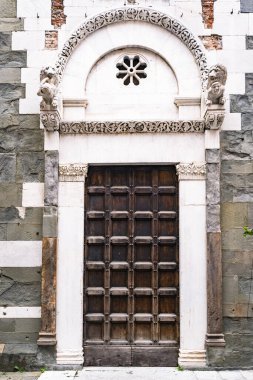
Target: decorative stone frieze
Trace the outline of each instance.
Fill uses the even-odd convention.
[[[202,162],[204,163],[181,163],[177,165],[176,166],[177,174],[179,178],[179,180],[200,180],[205,179],[206,173],[206,163]]]
[[[87,175],[88,169],[88,164],[67,164],[65,165],[59,165],[59,176],[60,181],[71,182],[84,182]]]
[[[136,21],[147,22],[154,24],[163,28],[175,35],[186,45],[193,55],[201,73],[202,83],[202,87],[205,88],[208,72],[207,65],[207,61],[204,50],[202,49],[201,45],[190,31],[177,20],[166,14],[156,10],[140,7],[126,7],[110,10],[99,14],[85,21],[70,37],[64,45],[55,65],[56,70],[60,79],[62,76],[68,60],[75,48],[89,35],[95,31],[100,29],[108,25],[128,21]]]
[[[192,132],[194,133],[199,132],[204,132],[205,126],[204,121],[200,120],[193,120],[185,121],[180,120],[176,121],[118,121],[96,122],[98,121],[87,122],[83,121],[79,122],[60,122],[60,133],[63,134],[120,134],[143,133],[164,133],[183,132],[181,133]]]

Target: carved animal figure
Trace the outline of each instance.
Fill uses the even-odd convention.
[[[225,101],[224,94],[225,89],[225,85],[227,78],[227,71],[225,67],[222,65],[218,64],[213,66],[212,66],[209,71],[206,95],[206,102],[207,106],[209,106],[215,104],[224,105]]]
[[[55,69],[51,67],[47,67],[41,71],[41,81],[39,90],[37,94],[37,95],[42,96],[42,100],[40,104],[40,106],[42,110],[49,109],[56,109],[57,107],[58,102],[57,95],[57,85],[58,81]]]

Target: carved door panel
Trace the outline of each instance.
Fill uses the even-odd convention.
[[[173,366],[177,365],[179,331],[178,286],[178,199],[177,180],[174,166],[123,166],[101,167],[90,167],[86,183],[85,206],[85,244],[84,305],[84,349],[85,365],[160,366]]]

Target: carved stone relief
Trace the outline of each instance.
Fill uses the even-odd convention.
[[[220,129],[223,123],[225,115],[225,107],[224,109],[225,99],[224,93],[225,91],[225,86],[227,78],[227,71],[225,67],[220,64],[216,64],[209,69],[207,87],[204,101],[205,105],[204,110],[204,118],[206,126],[206,129]]]
[[[224,108],[218,109],[215,107],[212,106],[206,110],[204,118],[205,118],[205,128],[208,130],[215,130],[220,129],[221,125],[222,126],[225,116],[225,110]],[[213,107],[214,109],[211,108]]]
[[[221,65],[212,66],[208,71],[206,56],[201,46],[190,31],[176,20],[169,16],[161,12],[150,9],[125,7],[125,8],[110,10],[93,17],[82,24],[71,36],[65,44],[54,67],[47,67],[41,71],[41,84],[37,95],[42,96],[41,107],[41,120],[43,125],[47,131],[58,131],[60,126],[61,133],[132,133],[175,132],[204,132],[204,129],[218,129],[222,124],[224,117],[224,112],[223,105],[225,101],[224,96],[224,88],[227,75],[226,68]],[[189,49],[193,55],[199,68],[202,81],[202,89],[206,90],[204,100],[206,105],[202,120],[151,122],[86,122],[72,123],[61,122],[60,114],[57,108],[57,88],[61,79],[68,60],[74,50],[78,45],[82,41],[90,34],[99,29],[107,25],[126,21],[143,21],[155,24],[167,30],[177,36]],[[217,109],[212,109],[213,113],[208,109],[216,104]]]
[[[225,100],[224,96],[225,86],[227,78],[227,72],[226,68],[222,65],[218,64],[213,66],[209,69],[208,76],[208,78],[206,94],[206,104],[207,106],[216,105],[223,105],[225,104]]]
[[[56,70],[60,80],[62,76],[68,60],[74,50],[88,35],[101,28],[114,23],[129,21],[139,21],[148,22],[159,26],[176,35],[189,49],[193,55],[199,68],[202,80],[202,87],[205,88],[208,73],[207,62],[204,50],[191,32],[186,27],[170,16],[159,11],[140,7],[125,7],[123,8],[110,10],[93,17],[86,21],[73,33],[64,45],[62,50],[55,65]]]
[[[37,94],[42,97],[42,100],[40,104],[40,109],[43,110],[52,110],[57,108],[58,103],[57,96],[58,76],[57,76],[55,68],[49,66],[47,67],[42,69],[40,75],[40,87]]]
[[[59,166],[59,179],[60,181],[73,182],[84,182],[87,175],[88,169],[88,164],[62,164],[60,165]]]
[[[201,179],[205,179],[206,173],[206,163],[202,162],[204,163],[181,163],[177,165],[176,166],[177,174],[179,178],[179,180],[188,180]]]
[[[42,69],[40,76],[40,87],[37,94],[43,98],[40,103],[41,117],[41,121],[44,127],[48,131],[56,131],[59,129],[60,115],[57,109],[58,105],[58,96],[57,98],[58,90],[58,82],[59,82],[57,74],[55,68],[49,66]]]
[[[60,122],[60,133],[63,134],[120,134],[143,133],[154,133],[193,132],[204,132],[205,122],[200,120],[196,120],[194,121],[129,121],[115,122],[117,121],[107,122]]]

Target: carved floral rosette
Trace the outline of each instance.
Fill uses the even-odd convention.
[[[123,8],[110,10],[99,14],[86,21],[74,32],[72,34],[68,40],[64,45],[62,50],[58,57],[55,67],[60,80],[61,79],[68,60],[72,53],[79,43],[80,43],[90,34],[108,25],[124,21],[137,21],[148,22],[164,28],[178,37],[189,49],[193,55],[200,71],[203,89],[205,90],[208,73],[207,62],[204,50],[194,36],[186,27],[170,16],[161,12],[147,8],[137,7],[125,7]]]
[[[203,163],[181,163],[177,165],[176,166],[177,174],[179,178],[179,180],[200,180],[205,179],[206,173],[206,163],[202,162]]]
[[[144,133],[164,133],[183,132],[181,133],[192,132],[199,133],[204,132],[205,124],[203,120],[183,121],[129,121],[119,122],[115,121],[101,122],[93,121],[95,122],[60,122],[60,133],[63,134],[121,134]]]
[[[59,167],[59,180],[62,182],[84,182],[87,175],[88,169],[88,165],[86,164],[60,164]]]

